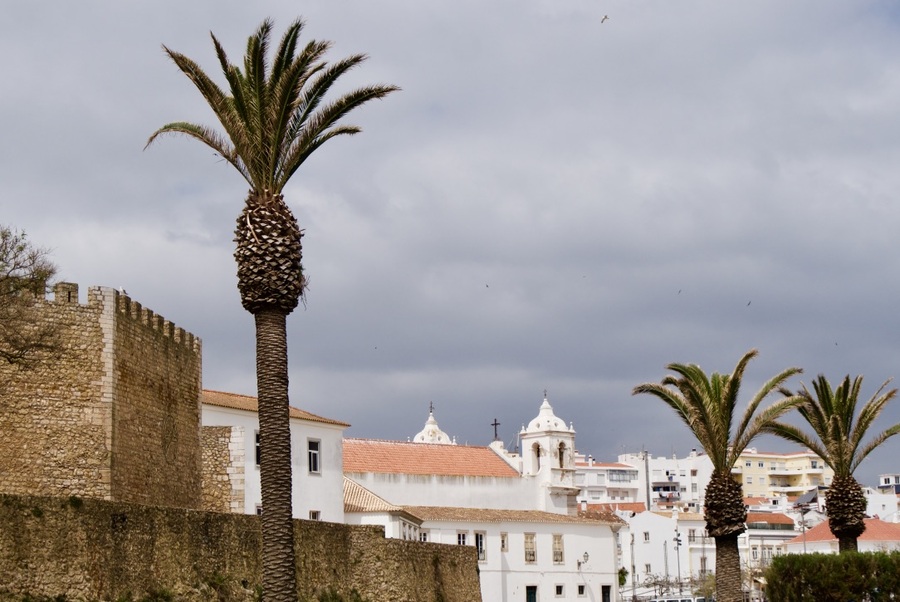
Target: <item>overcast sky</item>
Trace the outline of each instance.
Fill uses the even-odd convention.
[[[172,136],[143,151],[148,135],[166,122],[184,120],[214,125],[214,117],[191,84],[163,54],[161,43],[189,55],[222,83],[208,33],[214,31],[236,62],[260,21],[272,16],[279,34],[297,15],[306,18],[305,38],[333,39],[332,59],[364,51],[371,59],[347,77],[339,92],[364,83],[394,83],[404,90],[350,114],[363,134],[331,140],[300,169],[284,193],[305,232],[304,265],[311,280],[307,303],[288,318],[292,405],[352,424],[346,435],[404,440],[421,430],[433,400],[439,425],[460,443],[487,444],[499,419],[501,438],[513,447],[518,429],[536,415],[545,389],[558,416],[575,424],[578,450],[607,461],[628,450],[683,456],[695,445],[685,426],[657,398],[630,396],[635,384],[662,379],[670,362],[697,363],[708,371],[729,372],[746,350],[760,349],[747,373],[744,400],[767,378],[790,365],[805,369],[794,388],[823,372],[832,380],[863,373],[865,400],[888,378],[899,375],[900,221],[900,6],[892,1],[614,1],[526,0],[243,2],[203,0],[136,3],[94,0],[49,3],[12,0],[0,21],[0,184],[0,223],[25,229],[34,242],[51,248],[62,278],[82,286],[124,287],[135,299],[203,339],[205,388],[255,395],[253,321],[239,304],[232,250],[233,227],[248,187],[234,170],[197,142]],[[900,472],[898,437],[864,463],[856,476],[872,486],[878,473]],[[899,400],[877,422],[878,430],[900,420]],[[780,442],[762,440],[759,449],[793,449]]]

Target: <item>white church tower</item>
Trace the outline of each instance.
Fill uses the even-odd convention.
[[[575,442],[575,431],[572,425],[566,426],[565,421],[555,415],[545,392],[543,401],[538,414],[520,433],[520,440],[522,460],[522,476],[535,479],[540,496],[539,507],[547,511],[577,514],[576,496],[579,491],[574,482],[575,468],[574,462]]]

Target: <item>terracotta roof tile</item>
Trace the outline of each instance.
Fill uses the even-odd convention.
[[[768,512],[748,512],[746,523],[787,524],[793,525],[794,521],[789,517],[782,513]]]
[[[255,397],[231,393],[208,390],[202,390],[202,403],[215,406],[247,411],[256,413],[258,410],[257,398]],[[309,412],[290,406],[289,409],[290,417],[344,427],[350,427],[348,423],[315,415]]]
[[[636,513],[640,513],[646,510],[645,504],[642,502],[621,502],[619,503],[614,503],[586,504],[586,512],[615,512],[616,510]]]
[[[344,476],[343,483],[344,512],[392,512],[401,510],[401,507],[391,504],[359,484]]]
[[[865,519],[865,532],[857,539],[863,541],[900,541],[900,524],[883,522],[879,519],[872,518]],[[805,540],[808,542],[819,541],[837,541],[837,538],[831,533],[827,520],[820,523],[805,533]],[[785,543],[790,544],[801,543],[804,539],[804,535],[800,535]]]
[[[466,476],[520,478],[520,474],[488,447],[415,443],[366,439],[345,438],[343,442],[343,470],[347,473],[385,473],[454,476]]]
[[[744,498],[744,504],[748,506],[753,505],[762,505],[770,503],[770,499],[766,497],[756,496],[749,496]]]
[[[468,522],[484,522],[488,523],[507,522],[526,522],[541,523],[603,525],[608,524],[625,524],[615,516],[610,516],[603,519],[552,513],[543,511],[531,510],[512,510],[422,506],[404,506],[405,510],[427,521]]]

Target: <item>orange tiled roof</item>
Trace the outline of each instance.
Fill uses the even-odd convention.
[[[770,499],[766,497],[755,496],[749,496],[744,498],[744,503],[746,506],[755,505],[766,505],[770,503]]]
[[[422,518],[413,514],[401,507],[392,504],[350,479],[344,477],[343,486],[344,511],[348,513],[385,512],[405,515],[418,523],[422,523]]]
[[[347,473],[386,473],[455,476],[471,476],[519,478],[520,474],[488,447],[415,443],[366,439],[344,438],[343,443],[343,470]]]
[[[202,390],[202,403],[215,406],[247,411],[256,413],[258,410],[257,398],[256,397],[224,392],[208,390]],[[300,409],[291,406],[289,409],[289,417],[345,427],[349,427],[349,424],[341,421],[322,417]]]
[[[646,510],[645,504],[642,502],[622,502],[618,503],[614,503],[586,504],[586,512],[615,512],[616,510],[636,513],[640,513]]]
[[[748,512],[746,523],[787,524],[793,525],[794,521],[789,517],[782,513],[754,512]]]
[[[865,519],[865,532],[857,539],[863,541],[900,541],[900,524],[883,522],[879,519],[872,518]],[[805,533],[805,540],[808,542],[819,541],[837,541],[837,538],[831,533],[827,520],[820,523]],[[804,540],[804,534],[786,542],[787,544],[800,543]]]
[[[416,516],[428,521],[442,521],[457,522],[461,521],[494,523],[501,522],[522,522],[595,525],[614,524],[625,524],[621,520],[614,516],[605,517],[601,519],[597,518],[558,514],[535,510],[510,510],[425,506],[404,506],[405,510]]]

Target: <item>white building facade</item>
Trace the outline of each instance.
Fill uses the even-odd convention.
[[[403,511],[407,521],[422,520],[417,527],[420,540],[455,545],[469,545],[476,548],[483,599],[497,602],[578,599],[605,602],[619,601],[617,531],[624,523],[611,514],[591,518],[579,516],[575,501],[574,428],[558,418],[545,397],[537,415],[519,435],[523,454],[509,453],[498,440],[485,447],[458,445],[439,428],[431,412],[424,429],[409,442],[350,439],[344,441],[344,475],[356,486],[374,496],[367,503],[344,501],[347,520],[385,525],[386,533],[396,532]]]
[[[292,482],[292,505],[294,518],[329,521],[344,523],[343,480],[343,430],[348,427],[347,423],[322,417],[291,407],[290,416]],[[262,504],[259,465],[259,430],[256,397],[204,390],[202,394],[201,421],[203,426],[232,426],[232,441],[242,449],[238,455],[242,460],[244,478],[243,489],[243,503],[238,511],[248,514],[259,513]]]

